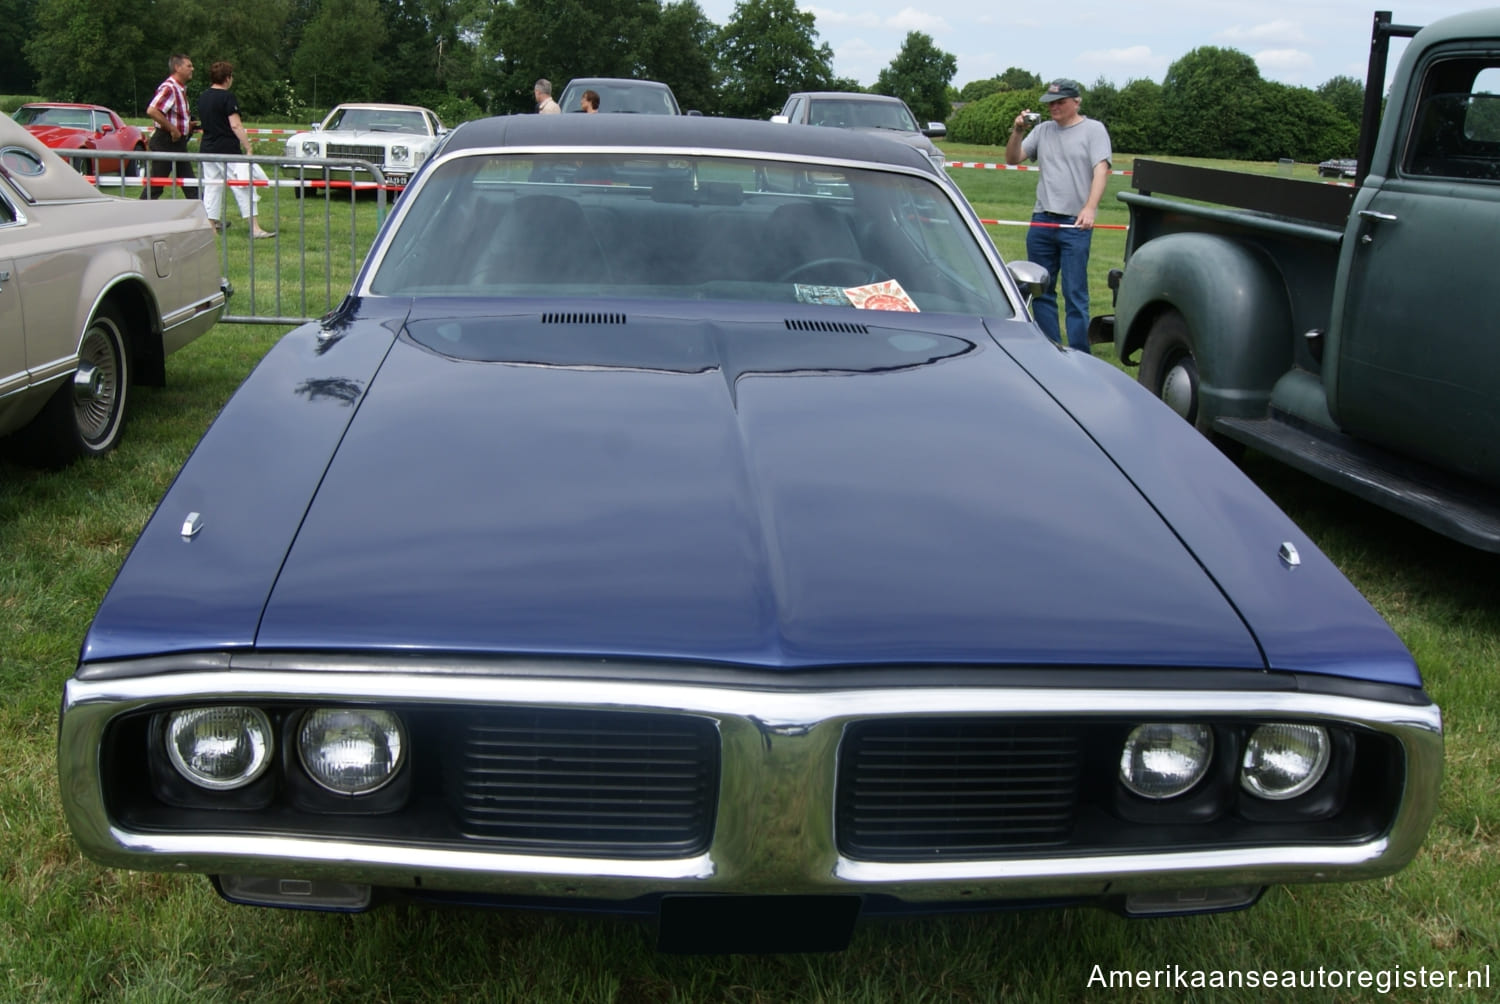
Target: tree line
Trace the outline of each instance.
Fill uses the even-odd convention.
[[[1143,154],[1263,161],[1287,158],[1308,162],[1355,155],[1365,87],[1347,75],[1334,76],[1315,90],[1264,80],[1251,56],[1233,49],[1205,46],[1193,50],[1171,64],[1161,84],[1148,79],[1131,80],[1121,88],[1102,78],[1083,90],[1082,112],[1107,124],[1114,150]],[[1043,79],[1022,69],[1012,68],[993,79],[968,83],[958,95],[963,104],[948,122],[948,138],[960,142],[1002,146],[1017,114],[1026,107],[1036,108]]]
[[[726,24],[712,23],[694,0],[0,0],[0,20],[12,27],[0,37],[0,92],[105,104],[129,116],[141,116],[173,53],[190,54],[200,71],[188,89],[192,96],[208,84],[207,66],[221,58],[235,64],[235,90],[246,118],[299,121],[343,101],[388,101],[429,106],[449,125],[471,118],[533,110],[532,84],[544,76],[560,86],[575,75],[650,78],[670,83],[682,106],[705,114],[764,119],[778,111],[789,93],[802,90],[865,90],[902,97],[921,121],[947,121],[951,140],[1001,146],[1016,112],[1037,102],[1044,78],[1020,68],[955,89],[956,59],[921,32],[910,32],[897,56],[870,87],[833,74],[831,46],[819,40],[813,12],[798,9],[796,0],[738,0]],[[1119,88],[1102,78],[1085,91],[1084,111],[1109,126],[1116,149],[1136,153],[1261,159],[1345,156],[1354,150],[1362,87],[1349,77],[1336,77],[1315,91],[1263,80],[1249,55],[1205,46],[1173,63],[1162,83],[1136,79]]]

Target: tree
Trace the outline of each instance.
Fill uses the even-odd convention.
[[[1363,107],[1364,86],[1354,78],[1345,74],[1331,78],[1316,89],[1316,93],[1335,108],[1343,116],[1357,127],[1361,122]]]
[[[939,50],[930,35],[914,31],[908,33],[898,54],[889,66],[881,71],[873,90],[878,93],[901,98],[909,106],[920,122],[945,121],[951,110],[947,88],[956,70],[956,58],[951,54]]]
[[[1040,92],[1043,88],[1044,82],[1040,76],[1036,74],[1018,67],[1010,67],[996,78],[1002,89],[1021,91],[1035,91]]]
[[[1120,91],[1110,110],[1108,118],[1100,117],[1109,131],[1113,150],[1137,153],[1152,153],[1162,151],[1161,128],[1162,86],[1148,79],[1130,80]]]
[[[958,99],[965,102],[974,102],[1005,89],[999,78],[995,77],[966,83],[958,93]]]
[[[385,69],[379,57],[388,33],[377,0],[324,0],[322,6],[307,26],[291,62],[293,76],[300,93],[317,108],[330,107],[341,102],[366,100],[384,93]]]
[[[151,23],[148,0],[38,0],[35,31],[23,47],[27,59],[37,71],[37,88],[50,99],[101,103],[132,113],[144,108],[157,84],[167,75],[167,51],[150,61],[156,68],[139,65],[145,36],[143,26]]]
[[[826,89],[832,81],[832,49],[825,43],[818,46],[814,13],[797,8],[796,0],[737,0],[732,17],[719,32],[718,44],[721,108],[726,115],[764,119],[780,110],[789,92]]]
[[[696,110],[713,115],[720,110],[712,54],[718,27],[706,17],[695,0],[681,0],[662,6],[657,24],[643,42],[643,59],[650,78],[665,82],[672,88],[683,110]]]
[[[1211,158],[1254,159],[1253,153],[1264,148],[1263,138],[1257,133],[1265,129],[1263,82],[1253,58],[1237,50],[1206,46],[1192,50],[1170,66],[1162,84],[1162,124],[1164,153]]]
[[[485,45],[495,54],[497,103],[509,112],[533,110],[532,84],[543,77],[554,83],[554,93],[560,93],[563,83],[577,76],[641,77],[646,75],[645,47],[657,28],[662,13],[658,0],[504,0],[493,7],[483,36]]]
[[[37,78],[34,68],[24,58],[23,43],[34,34],[38,0],[0,0],[0,24],[10,25],[8,29],[0,33],[0,93],[34,95]]]

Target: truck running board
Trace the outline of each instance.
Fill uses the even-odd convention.
[[[1319,430],[1315,432],[1282,419],[1217,419],[1214,430],[1291,466],[1466,545],[1500,554],[1500,494],[1471,482],[1425,467],[1408,459],[1393,456],[1348,437]]]

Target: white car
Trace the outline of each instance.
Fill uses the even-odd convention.
[[[434,112],[420,106],[352,103],[336,106],[320,124],[314,124],[312,131],[294,134],[286,142],[286,156],[364,161],[379,167],[388,185],[404,186],[418,167],[426,160],[446,130]]]

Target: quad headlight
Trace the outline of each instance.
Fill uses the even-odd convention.
[[[1246,790],[1260,798],[1278,800],[1294,798],[1312,789],[1324,776],[1331,758],[1331,742],[1327,730],[1321,726],[1289,723],[1265,724],[1255,729],[1247,741],[1241,762],[1240,781]]]
[[[302,717],[297,733],[297,748],[302,763],[309,776],[320,786],[336,794],[361,795],[376,791],[394,777],[401,765],[406,744],[401,722],[395,714],[383,710],[354,708],[320,708],[309,711]]]
[[[1147,799],[1158,800],[1173,798],[1190,790],[1206,775],[1213,754],[1213,733],[1207,725],[1182,723],[1152,723],[1138,726],[1130,732],[1123,745],[1119,767],[1119,780],[1130,791]]]
[[[254,707],[217,706],[179,710],[166,714],[163,726],[163,738],[169,760],[178,773],[194,785],[208,790],[227,790],[243,787],[258,779],[270,764],[273,745],[271,724],[265,713]]]

